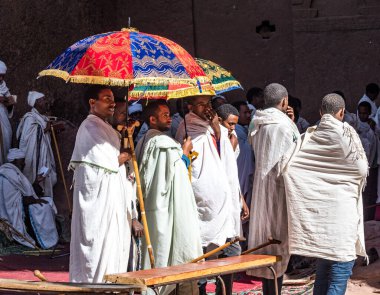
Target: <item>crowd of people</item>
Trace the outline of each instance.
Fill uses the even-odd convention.
[[[90,86],[84,96],[90,113],[79,127],[69,167],[73,172],[73,204],[70,251],[70,282],[103,282],[104,275],[151,268],[149,246],[153,249],[156,268],[186,263],[240,236],[246,238],[246,242],[232,244],[210,259],[240,255],[243,248],[250,248],[266,242],[271,237],[281,241],[280,245],[270,245],[255,253],[279,255],[283,258],[275,267],[279,293],[291,253],[317,258],[317,270],[314,294],[344,294],[357,255],[366,257],[364,241],[362,194],[369,168],[380,166],[379,145],[380,113],[375,103],[380,88],[375,84],[369,84],[355,114],[346,111],[344,93],[336,91],[321,98],[320,121],[313,127],[300,115],[302,105],[299,99],[290,95],[284,86],[273,82],[262,89],[255,87],[248,91],[246,99],[230,104],[224,96],[206,96],[202,94],[177,101],[177,113],[173,114],[165,100],[149,100],[144,106],[138,102],[130,103],[117,99],[109,86]],[[27,102],[32,109],[21,118],[16,133],[17,145],[12,148],[12,131],[9,118],[18,99],[9,92],[4,80],[6,65],[0,61],[0,217],[20,233],[12,235],[15,240],[29,247],[37,246],[47,249],[57,244],[58,235],[54,220],[56,210],[53,198],[57,176],[51,138],[52,126],[60,126],[48,116],[48,100],[42,92],[29,91]],[[127,125],[137,121],[133,136],[141,183],[136,182],[131,146],[124,146],[120,125]],[[262,278],[264,294],[275,294],[273,275],[267,268],[247,271],[249,275]],[[206,281],[202,280],[181,284],[180,294],[206,294]],[[139,184],[142,189],[146,212],[140,212],[136,194]],[[148,225],[151,245],[147,245],[140,215],[145,214]],[[232,294],[233,275],[224,275],[227,294]],[[160,294],[170,294],[174,287],[168,286],[160,290]],[[222,295],[222,286],[218,282],[216,293]]]

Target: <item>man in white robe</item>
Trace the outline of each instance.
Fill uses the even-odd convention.
[[[10,149],[7,158],[9,163],[3,164],[0,168],[0,218],[7,222],[26,238],[23,238],[11,231],[13,239],[25,246],[33,248],[36,246],[46,249],[50,248],[57,244],[58,240],[58,235],[55,223],[55,219],[51,197],[37,196],[35,191],[32,185],[26,177],[21,172],[25,163],[25,154],[22,150],[16,149]],[[38,186],[37,181],[34,185]]]
[[[220,125],[218,117],[212,109],[209,96],[197,96],[189,100],[190,111],[185,117],[187,129],[186,131],[184,122],[181,123],[177,131],[176,138],[179,142],[183,142],[187,131],[188,135],[192,138],[194,151],[199,154],[196,160],[191,162],[192,175],[191,180],[200,220],[202,245],[206,251],[213,247],[223,245],[228,240],[240,234],[240,214],[241,210],[240,199],[240,192],[236,160],[235,154],[228,136],[228,129]],[[223,255],[228,256],[232,256],[239,255],[241,251],[240,246],[236,243],[225,249]],[[232,277],[224,278],[228,295],[232,292]],[[201,284],[200,294],[204,294],[205,290],[205,284]],[[220,294],[219,286],[216,294]]]
[[[368,171],[368,163],[358,135],[350,125],[343,122],[345,104],[343,98],[336,94],[328,94],[322,99],[321,112],[322,117],[318,126],[310,127],[300,141],[295,152],[291,155],[283,174],[286,186],[289,228],[289,246],[291,254],[313,257],[317,258],[316,280],[314,286],[314,295],[332,294],[341,295],[345,294],[347,281],[352,273],[352,269],[357,255],[366,256],[364,238],[362,193]]]
[[[282,255],[282,261],[274,266],[278,276],[279,295],[281,291],[282,279],[287,267],[290,256],[288,249],[288,235],[286,201],[284,183],[280,168],[280,164],[283,157],[300,137],[299,131],[294,123],[294,114],[288,106],[288,93],[285,87],[276,83],[272,83],[265,87],[264,92],[265,110],[257,110],[251,123],[249,134],[255,157],[255,170],[251,206],[251,215],[249,227],[250,228],[248,246],[250,248],[261,244],[267,242],[269,237],[282,241],[281,245],[272,245],[255,252],[255,254],[261,254]],[[264,295],[271,294],[275,294],[274,289],[274,282],[272,273],[267,269],[258,269],[247,272],[248,274],[263,278],[263,289]]]
[[[146,215],[155,261],[156,267],[163,267],[187,263],[203,254],[202,249],[197,207],[185,163],[190,164],[188,156],[192,146],[190,137],[182,146],[164,133],[170,129],[171,119],[169,109],[165,101],[155,101],[148,104],[145,110],[146,121],[150,128],[137,145],[136,152],[140,166],[140,173],[145,204]],[[180,294],[198,294],[198,288],[196,284],[184,284],[180,288]],[[150,269],[149,255],[145,243],[142,262],[144,269]],[[160,294],[168,294],[170,287],[160,291]]]
[[[14,105],[16,101],[16,96],[11,94],[8,88],[4,79],[5,75],[7,71],[7,68],[4,62],[0,61],[0,165],[6,162],[6,157],[11,146],[12,140],[12,128],[9,120],[13,115]]]
[[[53,197],[53,188],[57,181],[55,161],[51,143],[51,123],[46,115],[45,115],[49,108],[49,102],[43,93],[34,91],[30,91],[28,95],[28,103],[32,108],[32,110],[24,115],[17,129],[16,136],[19,142],[19,147],[26,153],[25,162],[25,167],[23,171],[24,175],[28,178],[31,183],[34,183],[38,175],[44,167],[48,169],[46,177],[41,184],[45,195]]]
[[[115,105],[113,93],[110,89],[104,86],[92,86],[86,93],[90,107],[90,114],[82,123],[77,134],[74,150],[70,162],[70,166],[74,171],[73,211],[71,229],[70,260],[70,282],[101,283],[105,274],[127,272],[131,238],[130,224],[131,220],[131,192],[127,191],[128,186],[126,178],[125,162],[130,158],[126,152],[120,152],[120,136],[106,120],[113,115]]]

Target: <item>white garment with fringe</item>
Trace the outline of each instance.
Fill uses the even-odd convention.
[[[368,171],[368,164],[365,153],[357,133],[349,124],[341,122],[330,115],[324,115],[318,126],[311,127],[306,132],[283,173],[286,187],[289,225],[289,246],[291,254],[320,258],[343,262],[354,260],[357,255],[366,256],[364,238],[362,193]]]
[[[209,123],[190,111],[186,116],[187,134],[192,137],[193,150],[199,153],[197,159],[192,162],[192,185],[198,209],[200,221],[202,242],[202,246],[206,247],[210,244],[221,245],[225,243],[227,238],[231,238],[239,234],[240,230],[240,191],[237,170],[236,158],[230,141],[228,137],[228,130],[221,125],[220,152],[220,156],[213,140],[214,132]],[[176,136],[177,141],[182,142],[185,136],[185,131],[184,120],[179,125]]]

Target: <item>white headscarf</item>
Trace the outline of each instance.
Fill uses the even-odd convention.
[[[15,148],[13,148],[9,150],[7,157],[8,162],[11,162],[15,160],[16,159],[20,159],[25,158],[25,154],[21,149]]]
[[[45,96],[44,94],[36,91],[30,91],[28,95],[28,96],[27,100],[29,105],[32,107],[34,107],[36,100]]]
[[[6,74],[7,70],[6,64],[2,61],[0,61],[0,74]]]
[[[134,103],[129,106],[128,107],[128,114],[130,115],[137,112],[142,112],[142,105],[136,102],[137,103]]]

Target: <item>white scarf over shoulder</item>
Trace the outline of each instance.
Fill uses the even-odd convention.
[[[201,229],[202,245],[207,246],[211,243],[218,245],[224,244],[227,238],[233,237],[239,234],[240,228],[240,220],[239,223],[239,232],[237,225],[237,210],[240,217],[239,189],[239,185],[237,173],[236,158],[227,134],[223,128],[220,140],[220,157],[213,140],[214,132],[208,122],[191,112],[185,116],[188,135],[191,136],[193,144],[193,150],[199,153],[198,158],[192,162],[192,185],[196,201],[201,222]],[[181,122],[176,135],[176,139],[182,143],[185,135],[185,129],[184,122]]]
[[[357,255],[366,256],[364,241],[362,191],[368,171],[368,163],[358,135],[350,125],[339,121],[330,115],[324,115],[318,126],[309,128],[303,137],[302,143],[298,147],[296,153],[292,156],[284,173],[287,194],[289,221],[289,242],[290,252],[294,254],[344,262],[354,260]]]
[[[263,110],[257,110],[251,123],[249,134],[255,156],[255,170],[250,213],[250,229],[248,243],[249,249],[263,243],[267,242],[269,237],[282,241],[281,245],[272,245],[255,252],[259,254],[282,255],[282,261],[274,266],[279,276],[283,275],[287,267],[290,256],[288,248],[288,233],[287,220],[286,199],[284,182],[281,171],[284,155],[295,147],[296,143],[300,136],[297,127],[289,118],[286,114],[275,108],[270,108]],[[271,279],[273,277],[269,270],[263,269],[248,271],[252,275]]]

